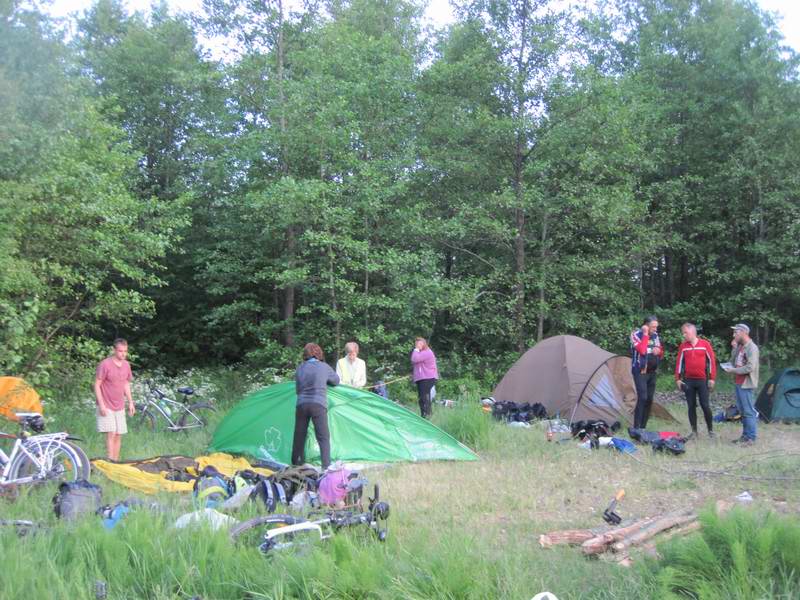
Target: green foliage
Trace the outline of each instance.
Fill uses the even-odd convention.
[[[739,598],[791,598],[800,584],[800,523],[792,518],[737,509],[722,517],[709,509],[701,517],[702,526],[701,533],[684,540],[668,542],[662,549],[663,558],[652,568],[660,588],[659,598],[694,598],[700,600],[709,600]]]
[[[67,43],[53,19],[16,1],[0,6],[0,313],[0,371],[25,375],[47,392],[66,397],[91,375],[91,365],[115,335],[130,337],[139,365],[179,372],[188,366],[234,364],[286,373],[295,367],[302,344],[316,340],[334,360],[349,340],[359,341],[372,378],[389,380],[408,372],[407,351],[417,334],[430,338],[445,380],[469,375],[487,385],[468,394],[486,393],[523,349],[547,335],[579,334],[615,352],[627,353],[629,332],[645,313],[657,312],[670,353],[683,320],[696,321],[724,358],[731,322],[749,321],[768,369],[793,362],[800,319],[798,293],[800,91],[797,54],[783,48],[773,19],[745,0],[617,0],[566,13],[560,3],[534,0],[456,2],[456,23],[442,31],[425,32],[418,3],[407,0],[350,0],[289,10],[284,3],[208,0],[201,15],[172,15],[164,4],[131,15],[119,0],[98,0],[75,24],[76,35]],[[200,40],[225,35],[226,60],[218,61],[202,48]],[[396,394],[412,402],[410,387]]]

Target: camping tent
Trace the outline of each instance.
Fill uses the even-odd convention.
[[[601,419],[610,424],[618,420],[632,421],[636,402],[636,393],[631,370],[631,358],[611,354],[583,338],[567,335],[548,338],[527,351],[508,371],[492,393],[496,401],[513,401],[519,403],[542,403],[549,416],[559,416],[572,422],[583,420]],[[655,417],[674,421],[673,417],[661,406],[654,402],[651,413]]]
[[[800,420],[800,369],[790,368],[777,373],[766,383],[758,397],[756,404],[756,408],[762,419],[768,422],[773,420],[786,421],[793,421]]]
[[[476,460],[477,456],[468,448],[446,433],[414,413],[378,395],[348,386],[328,387],[328,417],[331,440],[331,460],[381,462],[436,460]],[[286,382],[264,388],[248,396],[229,412],[215,431],[211,444],[213,451],[242,454],[286,464],[290,463],[295,419],[296,395],[294,382]],[[320,463],[319,449],[314,436],[310,431],[306,444],[306,461]]]
[[[16,412],[36,412],[42,415],[43,409],[40,400],[39,394],[26,382],[23,379],[15,377],[0,377],[0,415],[10,420],[17,421]]]

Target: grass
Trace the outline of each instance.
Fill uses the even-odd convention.
[[[689,596],[701,600],[721,600],[727,598],[795,598],[800,572],[800,522],[770,513],[760,514],[739,509],[729,515],[721,516],[710,510],[701,515],[702,529],[700,534],[668,545],[662,549],[663,557],[655,567],[653,575],[658,584],[660,597],[676,599]]]
[[[547,443],[543,428],[516,429],[494,422],[476,407],[476,396],[459,397],[459,409],[435,408],[434,422],[478,449],[480,462],[407,464],[372,469],[367,473],[370,480],[381,484],[382,496],[391,503],[390,538],[381,545],[368,536],[343,534],[308,553],[266,559],[253,548],[232,547],[225,534],[202,529],[176,531],[171,525],[178,516],[193,509],[190,498],[165,494],[156,499],[166,507],[162,515],[135,511],[109,532],[93,516],[73,525],[58,522],[52,514],[53,487],[23,490],[15,502],[0,499],[0,517],[29,518],[45,523],[48,529],[33,537],[17,538],[12,531],[0,531],[0,598],[94,598],[95,581],[107,582],[110,598],[302,599],[463,599],[504,598],[526,600],[546,589],[563,599],[662,598],[664,568],[647,564],[628,570],[600,561],[585,560],[575,549],[541,550],[537,535],[553,529],[601,526],[601,513],[619,487],[628,493],[618,509],[625,518],[642,517],[689,505],[699,507],[749,490],[757,510],[771,509],[796,514],[800,509],[797,481],[744,481],[731,477],[696,477],[685,469],[714,469],[741,459],[736,469],[745,474],[776,477],[795,476],[800,465],[800,428],[784,425],[763,426],[757,446],[743,450],[725,442],[739,436],[738,425],[719,426],[719,440],[690,443],[683,457],[660,456],[641,449],[636,459],[610,451],[584,451],[572,444]],[[189,433],[131,433],[123,441],[123,458],[202,453],[218,420],[235,397],[231,390],[246,387],[229,379],[206,386],[205,394],[222,398],[220,412],[206,431]],[[84,448],[91,457],[104,454],[102,437],[95,433],[92,407],[48,406],[53,429],[65,428],[85,438]],[[105,502],[114,502],[135,494],[95,473],[92,479],[103,487]],[[767,451],[784,452],[784,458],[747,463]],[[780,598],[777,590],[759,590],[759,598]]]

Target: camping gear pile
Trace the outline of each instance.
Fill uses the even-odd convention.
[[[497,402],[490,398],[485,400],[492,400],[491,407],[492,416],[497,420],[505,422],[521,422],[528,423],[535,420],[546,419],[548,415],[544,406],[539,403],[519,403],[511,401],[505,401]]]
[[[231,477],[226,476],[212,466],[205,467],[194,482],[193,497],[198,508],[231,509],[239,508],[247,500],[255,501],[268,513],[288,511],[291,506],[295,511],[324,504],[335,504],[346,496],[347,483],[350,478],[357,479],[358,473],[352,473],[341,465],[335,465],[323,473],[310,466],[298,467],[290,467],[269,475],[263,475],[252,470],[238,471]],[[340,497],[338,493],[340,488],[344,490]],[[295,502],[295,498],[303,498],[300,502]]]
[[[735,405],[730,405],[715,415],[714,416],[714,421],[719,423],[724,422],[737,422],[741,421],[741,415],[738,409]]]
[[[655,451],[673,455],[679,455],[685,453],[685,448],[686,438],[681,437],[677,432],[670,431],[656,432],[650,431],[643,429],[629,428],[628,433],[631,438],[643,444],[649,444]]]

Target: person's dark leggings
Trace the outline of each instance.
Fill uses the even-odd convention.
[[[330,437],[327,416],[327,408],[317,403],[306,403],[296,406],[296,415],[292,452],[292,465],[301,465],[305,463],[305,444],[309,425],[309,421],[313,422],[316,439],[320,448],[322,467],[324,471],[330,464]]]
[[[654,397],[656,385],[657,372],[645,373],[644,374],[637,370],[633,370],[633,375],[637,396],[637,401],[634,416],[634,428],[641,429],[645,429],[649,418]]]
[[[424,379],[416,382],[418,392],[419,404],[422,417],[427,418],[431,416],[431,391],[437,381],[434,379]]]
[[[687,402],[689,420],[693,432],[697,432],[697,426],[696,403],[698,398],[705,419],[708,431],[712,433],[713,427],[713,418],[709,403],[709,390],[707,380],[703,379],[683,379],[684,386],[684,390]]]

